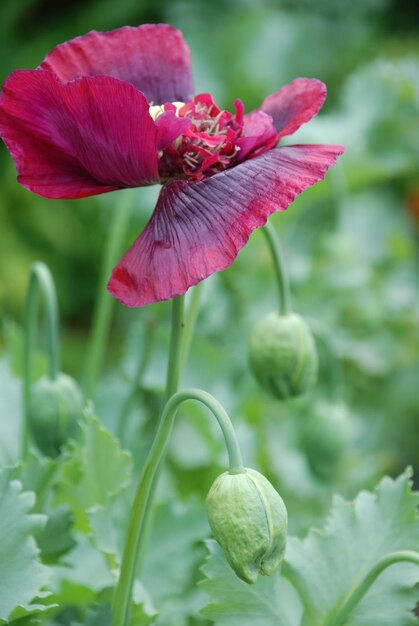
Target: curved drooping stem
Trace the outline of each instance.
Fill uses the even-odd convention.
[[[92,328],[87,349],[84,371],[84,391],[87,399],[94,399],[97,378],[102,364],[111,322],[115,299],[106,291],[106,285],[112,269],[118,260],[123,239],[127,230],[131,212],[133,189],[124,190],[125,195],[119,207],[114,210],[109,230],[108,238],[106,243],[98,289],[98,294],[93,315]]]
[[[35,347],[37,332],[38,299],[41,294],[46,323],[46,328],[48,363],[48,375],[51,380],[55,380],[60,370],[60,359],[58,339],[58,306],[54,283],[48,267],[43,262],[36,262],[31,269],[26,297],[24,323],[23,378],[23,413],[22,436],[22,459],[26,456],[28,449],[28,409],[30,398],[30,389],[32,381],[32,355]]]
[[[281,315],[286,315],[292,312],[292,306],[288,275],[286,271],[284,261],[276,232],[272,225],[268,220],[263,228],[261,229],[266,239],[273,261],[279,296],[279,311]]]
[[[363,598],[381,573],[391,565],[402,562],[408,562],[413,563],[419,566],[419,552],[401,550],[389,554],[382,558],[373,566],[369,572],[357,587],[352,592],[345,602],[340,606],[335,614],[325,624],[325,626],[344,626],[351,612]]]
[[[184,297],[180,296],[172,301],[172,315],[170,347],[166,378],[165,401],[178,390],[179,381],[187,361],[199,311],[201,284],[197,284],[191,291],[191,297],[185,315],[184,308]],[[138,359],[136,370],[132,380],[130,390],[122,408],[119,422],[119,438],[124,441],[126,422],[133,404],[135,393],[142,375],[146,369],[151,353],[155,330],[154,325],[150,324],[146,336],[143,353]]]
[[[120,576],[115,592],[113,607],[112,626],[128,626],[130,616],[132,592],[136,569],[138,556],[145,533],[145,526],[146,512],[150,501],[149,497],[158,468],[163,457],[171,434],[173,423],[180,405],[184,402],[190,400],[195,400],[205,405],[215,416],[222,430],[229,456],[230,473],[239,473],[244,471],[241,454],[232,424],[226,412],[219,402],[208,393],[198,389],[188,389],[174,394],[168,401],[164,407],[157,433],[143,470],[134,502],[127,535],[121,567]]]

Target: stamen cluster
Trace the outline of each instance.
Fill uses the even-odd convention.
[[[239,149],[235,142],[242,134],[243,127],[244,107],[240,100],[235,100],[235,114],[218,108],[210,94],[202,94],[195,97],[180,108],[172,104],[163,105],[165,111],[174,110],[179,118],[186,118],[191,120],[191,126],[167,148],[159,156],[159,172],[162,179],[185,178],[197,181],[219,172],[233,165]]]

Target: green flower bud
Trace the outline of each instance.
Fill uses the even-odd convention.
[[[324,480],[330,480],[331,475],[336,475],[343,463],[348,444],[352,436],[353,425],[347,407],[340,403],[334,404],[322,402],[316,404],[314,411],[308,421],[304,430],[302,443],[311,469],[315,475]]]
[[[58,455],[61,447],[68,439],[77,433],[79,420],[82,416],[83,406],[83,398],[80,390],[74,379],[64,374],[60,373],[55,380],[44,377],[40,378],[31,388],[28,412],[29,425],[34,439],[38,447],[45,455],[53,457]]]
[[[284,400],[291,396],[297,396],[302,394],[310,388],[316,380],[318,367],[318,359],[315,343],[311,332],[305,321],[299,315],[292,313],[282,317],[273,311],[258,322],[251,333],[249,351],[249,358],[251,369],[261,386],[278,398]]]
[[[237,575],[247,583],[255,583],[259,573],[263,575],[271,575],[283,558],[286,545],[287,513],[283,500],[266,478],[255,470],[246,468],[242,473],[232,474],[226,471],[216,479],[207,495],[207,507],[209,523],[215,538],[221,546],[230,565]]]

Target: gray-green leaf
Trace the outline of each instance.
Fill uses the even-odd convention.
[[[49,569],[39,561],[39,551],[32,535],[40,530],[46,521],[44,516],[28,513],[34,504],[35,498],[32,492],[22,492],[22,484],[16,480],[10,480],[10,471],[1,471],[0,476],[0,623],[7,622],[14,618],[47,607],[31,604],[35,598],[44,595],[41,590],[46,584],[49,578]]]
[[[203,569],[206,579],[200,585],[211,598],[211,602],[203,611],[203,615],[214,621],[217,626],[273,626],[299,626],[302,613],[302,607],[298,595],[289,582],[280,576],[278,569],[271,577],[259,577],[255,584],[249,585],[238,578],[227,563],[217,543],[211,540],[207,542],[209,555]]]
[[[288,576],[300,593],[305,605],[304,615],[301,626],[326,626],[338,609],[378,560],[396,550],[419,550],[419,522],[417,514],[418,495],[411,492],[411,472],[408,470],[396,480],[384,478],[373,493],[361,492],[353,502],[347,502],[337,496],[323,532],[312,530],[305,540],[293,539],[289,541],[285,567],[283,573]],[[346,626],[409,626],[419,623],[412,613],[417,595],[412,587],[419,581],[419,568],[412,564],[403,563],[392,566],[381,574],[346,622]]]

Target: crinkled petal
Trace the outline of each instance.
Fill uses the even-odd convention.
[[[275,146],[277,142],[277,133],[271,116],[260,110],[256,110],[244,116],[242,136],[236,140],[236,144],[240,149],[238,156],[239,163],[247,158],[259,155]]]
[[[181,101],[185,102],[193,96],[193,83],[189,48],[178,30],[169,25],[163,24],[152,25],[147,24],[136,27],[127,26],[108,32],[102,33],[94,31],[59,45],[47,55],[40,68],[54,72],[63,81],[69,81],[80,76],[108,75],[129,82],[142,92],[150,103],[161,104],[166,102]]]
[[[130,84],[110,77],[85,77],[63,85],[52,72],[37,70],[15,71],[6,81],[0,100],[0,133],[14,160],[19,174],[18,179],[21,184],[32,191],[48,198],[78,198],[93,195],[120,188],[146,185],[159,181],[157,158],[157,129],[148,112],[148,104],[144,96]]]
[[[267,97],[263,102],[260,109],[268,114],[273,118],[274,124],[278,132],[278,140],[282,137],[292,134],[303,124],[307,122],[318,113],[322,106],[326,97],[327,92],[326,87],[322,82],[316,79],[302,78],[297,78],[277,92]]]
[[[158,129],[158,133],[157,146],[158,150],[164,150],[176,139],[190,128],[192,121],[190,118],[180,118],[172,111],[166,111],[157,117],[155,123]]]
[[[189,184],[185,181],[175,181],[163,187],[155,210],[146,228],[114,269],[108,287],[111,293],[126,306],[141,306],[174,297],[183,293],[190,287],[215,272],[224,269],[232,263],[254,229],[264,225],[270,213],[286,209],[298,194],[324,177],[327,170],[344,150],[341,146],[301,145],[275,149],[198,183]]]

